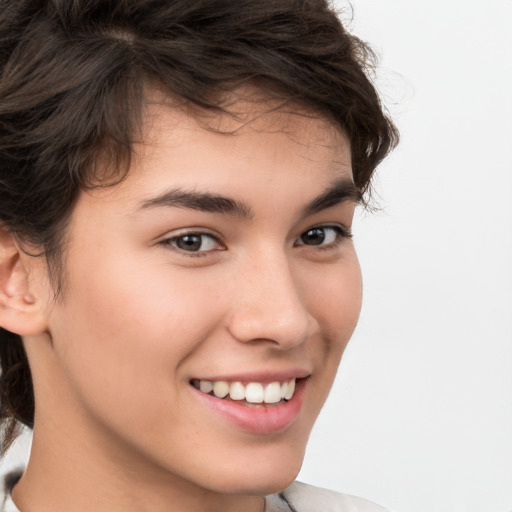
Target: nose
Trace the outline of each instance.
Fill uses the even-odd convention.
[[[232,281],[236,287],[235,300],[231,307],[228,328],[232,336],[241,342],[267,342],[283,350],[289,350],[301,344],[314,334],[318,324],[307,306],[307,293],[301,281],[299,273],[292,270],[285,254],[276,255],[267,252],[267,254],[251,258],[249,264],[242,266],[239,271],[238,279]]]

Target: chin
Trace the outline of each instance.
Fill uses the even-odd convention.
[[[281,454],[277,457],[268,456],[265,460],[263,453],[258,459],[251,462],[233,465],[222,477],[219,471],[216,475],[216,491],[229,494],[250,495],[254,495],[263,496],[273,494],[281,491],[288,487],[296,478],[301,468],[303,459],[303,454],[292,453],[294,454]],[[220,476],[222,480],[217,479]]]
[[[226,486],[222,486],[216,490],[225,494],[231,494],[251,496],[264,496],[274,494],[282,491],[292,484],[299,471],[295,471],[287,475],[266,475],[263,477],[259,475],[255,475],[252,481],[243,481],[231,482]]]
[[[264,482],[264,485],[252,489],[252,492],[248,492],[245,494],[252,495],[265,496],[277,493],[282,491],[292,484],[298,475],[298,470],[292,474],[294,475],[286,478],[276,478],[271,481]]]

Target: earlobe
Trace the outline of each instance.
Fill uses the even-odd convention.
[[[29,287],[29,274],[24,260],[30,257],[22,257],[22,253],[12,234],[0,226],[0,326],[9,331],[21,335],[35,335],[45,331],[47,326],[45,311],[42,301],[37,298]]]

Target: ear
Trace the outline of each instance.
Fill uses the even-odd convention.
[[[35,335],[47,331],[46,304],[41,297],[37,297],[30,288],[29,273],[30,269],[28,263],[30,258],[36,259],[22,252],[13,235],[0,225],[0,326],[9,331],[22,336]]]

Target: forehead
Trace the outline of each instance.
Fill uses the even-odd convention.
[[[149,95],[143,111],[139,141],[134,144],[131,165],[127,178],[116,187],[115,195],[120,199],[124,196],[127,201],[148,197],[160,190],[170,188],[230,194],[234,196],[245,195],[261,183],[277,183],[280,179],[291,180],[286,187],[287,194],[293,194],[295,183],[292,178],[301,174],[311,183],[311,191],[326,186],[341,178],[352,182],[350,143],[344,133],[325,118],[297,105],[281,104],[274,100],[244,96],[232,102],[226,112],[209,113],[194,111],[162,94]],[[96,199],[110,196],[113,189],[93,192]]]
[[[271,98],[263,92],[249,88],[245,88],[232,93],[225,103],[224,111],[209,112],[199,110],[188,105],[175,102],[162,93],[153,91],[148,93],[142,118],[141,134],[142,144],[135,147],[137,156],[149,157],[160,150],[185,143],[191,146],[209,145],[208,140],[217,147],[247,145],[248,150],[257,150],[258,143],[262,146],[272,146],[271,140],[278,147],[313,161],[331,161],[333,166],[340,165],[344,167],[351,161],[350,142],[339,126],[329,120],[325,117],[296,103]]]

